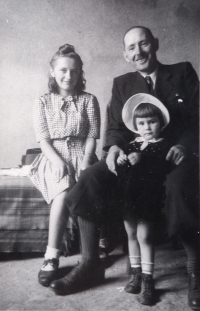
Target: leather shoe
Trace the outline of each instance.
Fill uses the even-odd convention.
[[[198,274],[196,273],[190,273],[189,276],[189,284],[188,301],[188,306],[193,310],[200,310],[200,278]]]
[[[85,288],[98,283],[102,282],[105,276],[105,270],[102,263],[98,261],[98,266],[97,264],[93,265],[86,265],[83,263],[81,263],[74,267],[70,273],[63,278],[55,281],[50,284],[51,289],[58,295],[67,295],[75,292],[82,288]]]
[[[48,265],[49,264],[54,267],[55,270],[48,271],[42,270],[39,271],[38,276],[38,282],[42,285],[48,287],[51,283],[53,281],[57,279],[57,271],[59,263],[59,260],[54,258],[53,259],[49,259],[44,261],[43,266],[44,267]]]
[[[153,279],[152,275],[142,273],[142,290],[139,298],[139,302],[142,304],[151,306],[152,305],[155,303],[155,291]]]
[[[132,275],[130,280],[125,287],[124,290],[129,293],[136,294],[140,293],[141,290],[142,276],[141,268],[139,267],[137,268],[131,268],[131,275]]]

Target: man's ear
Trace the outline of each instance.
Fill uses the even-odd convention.
[[[130,62],[125,51],[123,53],[124,59],[127,60],[125,61],[129,63]]]
[[[156,38],[154,38],[154,46],[156,53],[158,51],[159,47],[159,40]]]

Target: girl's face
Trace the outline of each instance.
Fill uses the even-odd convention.
[[[61,57],[59,58],[58,58],[53,69],[51,67],[50,72],[53,78],[54,77],[57,83],[58,87],[58,91],[61,96],[65,97],[71,94],[74,90],[78,81],[81,71],[78,61],[73,58],[67,57]]]
[[[159,116],[153,116],[151,117],[137,117],[136,120],[136,126],[139,134],[146,140],[148,140],[148,141],[159,137],[161,130],[160,121],[158,117]]]

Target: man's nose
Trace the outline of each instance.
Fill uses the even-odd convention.
[[[136,45],[135,48],[135,52],[136,54],[140,54],[141,52],[141,47],[138,45]]]

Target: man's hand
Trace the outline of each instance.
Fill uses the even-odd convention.
[[[175,164],[178,165],[185,159],[186,155],[186,150],[184,146],[180,145],[176,145],[172,147],[171,148],[168,153],[165,160],[170,161]]]
[[[136,163],[140,162],[141,158],[141,153],[132,152],[132,154],[131,152],[128,156],[128,159],[131,165],[135,165]]]
[[[111,147],[110,148],[106,159],[106,163],[108,167],[108,168],[111,172],[117,176],[116,165],[116,159],[120,156],[124,155],[124,153],[122,149],[115,145]]]

